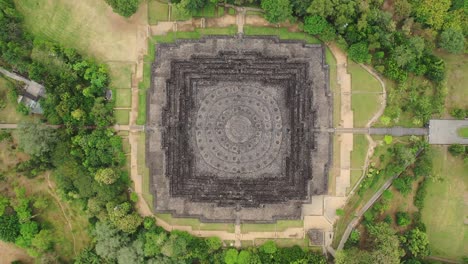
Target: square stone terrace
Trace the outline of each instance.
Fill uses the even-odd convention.
[[[180,40],[173,44],[159,44],[155,47],[157,56],[152,68],[152,85],[147,98],[147,161],[150,171],[150,188],[155,198],[155,212],[170,213],[176,217],[195,217],[207,222],[272,222],[278,219],[300,219],[302,203],[309,202],[311,196],[326,193],[328,173],[332,153],[331,136],[326,129],[332,127],[332,100],[328,85],[328,67],[325,63],[325,54],[323,45],[309,45],[299,41],[281,41],[275,37],[238,37],[219,36],[203,38],[199,40]]]

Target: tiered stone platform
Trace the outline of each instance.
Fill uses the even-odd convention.
[[[274,37],[206,37],[200,40],[179,41],[174,44],[160,44],[155,47],[157,56],[152,69],[152,86],[148,94],[147,113],[147,161],[151,177],[151,187],[155,200],[155,212],[169,212],[178,217],[197,217],[204,221],[217,221],[270,222],[279,219],[296,219],[301,217],[301,204],[309,201],[312,195],[324,194],[327,189],[328,168],[331,160],[331,137],[327,130],[332,124],[332,101],[328,86],[328,68],[325,64],[325,53],[322,45],[310,45],[297,41],[281,41]]]

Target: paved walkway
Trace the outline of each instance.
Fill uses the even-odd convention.
[[[461,144],[468,145],[468,138],[464,138],[458,135],[458,130],[464,127],[468,129],[468,119],[463,120],[430,120],[429,127],[429,144]]]
[[[335,128],[334,132],[340,134],[345,134],[349,133],[354,134],[359,134],[382,135],[391,135],[396,137],[403,136],[413,135],[420,136],[428,135],[428,128],[415,128],[393,127],[389,128]]]

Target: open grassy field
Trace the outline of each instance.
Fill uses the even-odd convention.
[[[32,121],[38,118],[38,116],[33,116],[31,115],[25,116],[21,114],[16,111],[17,105],[16,101],[14,102],[9,98],[8,94],[10,90],[15,86],[15,82],[7,78],[0,74],[0,105],[5,103],[5,107],[2,109],[0,107],[0,123],[18,123],[28,121]]]
[[[131,80],[134,67],[133,63],[118,62],[114,62],[110,61],[112,62],[107,62],[107,64],[109,68],[109,73],[111,77],[111,81],[110,86],[113,88],[124,89],[122,88],[129,89],[131,88]]]
[[[157,0],[149,0],[148,3],[148,20],[149,24],[153,25],[156,24],[161,21],[167,21],[169,18],[169,7],[167,3],[164,3]]]
[[[318,44],[322,42],[318,39],[308,34],[301,32],[290,32],[287,28],[265,27],[259,27],[247,26],[248,25],[244,26],[244,34],[247,35],[276,35],[280,37],[282,39],[288,39],[303,40],[310,44]]]
[[[369,121],[375,114],[378,110],[380,106],[380,100],[379,102],[380,95],[376,94],[368,93],[357,93],[352,95],[352,108],[354,115],[354,127],[365,127]]]
[[[360,65],[350,61],[348,61],[348,71],[351,75],[352,89],[352,107],[354,114],[354,127],[364,127],[367,123],[372,117],[378,109],[380,105],[380,97],[379,93],[382,93],[382,88],[379,82],[368,72],[362,67]]]
[[[132,97],[131,89],[116,89],[115,102],[115,107],[123,108],[124,107],[131,107],[131,95]]]
[[[304,224],[302,220],[278,220],[277,223],[267,224],[243,224],[241,225],[241,229],[242,233],[255,232],[272,232],[276,231],[280,232],[292,227],[303,227]]]
[[[129,123],[129,118],[130,110],[114,110],[114,114],[116,119],[116,123],[120,125],[128,125]]]
[[[444,52],[440,52],[436,54],[442,57],[446,64],[446,78],[447,82],[448,94],[446,100],[446,116],[448,116],[449,111],[453,108],[468,108],[468,91],[467,87],[468,83],[468,74],[466,74],[468,71],[468,54],[449,54]]]
[[[466,203],[466,194],[468,190],[468,164],[464,163],[462,159],[451,156],[448,152],[446,146],[433,146],[432,151],[434,168],[433,171],[436,177],[440,177],[442,181],[429,181],[427,188],[427,195],[424,202],[424,208],[422,211],[422,221],[426,224],[432,255],[457,260],[464,256],[468,255],[468,226],[463,223],[466,219],[467,208]]]
[[[59,0],[52,0],[48,1],[40,0],[16,0],[15,2],[20,12],[24,15],[25,25],[35,36],[39,36],[59,43],[67,47],[71,47],[77,49],[80,53],[93,56],[101,61],[136,61],[138,56],[137,51],[137,41],[136,32],[140,24],[146,24],[147,18],[146,5],[141,5],[139,11],[128,20],[112,12],[112,10],[104,1],[86,0],[77,1]]]

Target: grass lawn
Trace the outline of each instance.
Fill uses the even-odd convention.
[[[217,16],[220,17],[224,16],[225,10],[225,8],[224,7],[218,6],[217,9]]]
[[[81,53],[87,55],[91,55],[101,61],[136,61],[137,57],[137,46],[136,34],[139,24],[143,24],[147,23],[147,17],[146,5],[141,5],[139,12],[130,19],[124,18],[112,12],[112,10],[104,1],[86,0],[77,1],[59,0],[52,0],[48,1],[38,0],[14,0],[18,9],[23,15],[26,28],[33,34],[59,43],[67,47],[75,48]]]
[[[287,228],[296,227],[303,227],[304,224],[302,220],[278,220],[277,223],[267,224],[242,224],[241,227],[242,233],[255,232],[266,232],[283,231],[287,229]]]
[[[378,109],[380,105],[380,96],[381,95],[377,94],[382,92],[382,88],[379,82],[369,73],[362,67],[360,65],[350,61],[348,61],[348,71],[351,75],[352,89],[352,107],[354,114],[354,127],[364,127],[367,123],[372,117]]]
[[[368,72],[362,67],[360,65],[348,60],[348,65],[347,69],[349,74],[351,74],[352,87],[352,91],[369,92],[379,93],[382,92],[382,87],[377,79],[376,79]]]
[[[175,218],[173,217],[169,214],[156,214],[156,216],[160,218],[166,222],[172,225],[185,226],[191,226],[193,230],[207,230],[222,231],[226,231],[232,233],[234,233],[234,224],[214,223],[201,223],[198,219],[192,218]]]
[[[120,125],[128,125],[129,123],[129,115],[130,111],[128,110],[114,110],[114,114],[116,119],[116,123]]]
[[[351,104],[354,115],[354,127],[365,127],[368,122],[374,115],[378,110],[380,106],[380,94],[364,93],[357,93],[352,95],[352,100]]]
[[[468,127],[463,127],[459,129],[458,129],[457,133],[460,137],[467,138],[468,138]]]
[[[264,13],[259,11],[254,11],[250,10],[246,12],[246,15],[252,15],[263,16]]]
[[[116,89],[115,96],[115,101],[116,99],[115,106],[116,107],[120,108],[127,107],[131,107],[131,98],[132,94],[131,89]]]
[[[432,146],[433,155],[434,171],[435,176],[442,178],[442,181],[429,181],[427,188],[427,195],[424,202],[424,208],[422,211],[422,221],[426,225],[431,249],[432,255],[456,260],[460,260],[462,256],[466,256],[468,252],[468,226],[463,223],[466,221],[466,205],[464,201],[468,187],[468,179],[467,174],[468,170],[468,166],[462,159],[451,156],[448,152],[446,146]]]
[[[148,2],[148,20],[149,24],[153,25],[160,21],[166,21],[168,20],[168,16],[169,8],[167,3],[163,3],[157,0],[151,0],[149,1]]]
[[[353,137],[353,150],[351,153],[351,169],[363,169],[363,167],[369,144],[365,136],[366,135],[359,134],[355,134]]]
[[[446,77],[448,92],[446,100],[446,111],[449,112],[453,108],[468,108],[468,101],[465,99],[468,98],[468,91],[467,87],[468,81],[468,74],[466,74],[468,71],[468,55],[464,54],[450,54],[443,52],[438,52],[437,55],[442,57],[446,64]]]
[[[175,5],[171,5],[171,21],[178,21],[187,20],[191,19],[192,16],[190,14],[186,14],[183,10],[181,10]]]
[[[137,157],[138,162],[137,166],[138,170],[138,174],[142,175],[142,195],[151,210],[153,207],[154,199],[152,194],[151,194],[149,186],[150,186],[149,174],[149,170],[146,164],[146,135],[143,131],[138,134]]]
[[[229,8],[228,10],[228,14],[231,15],[236,15],[236,10],[233,8]]]
[[[120,89],[124,88],[129,89],[131,88],[131,80],[134,67],[133,63],[108,62],[107,64],[109,68],[109,72],[111,79],[110,85],[112,88],[116,88]]]
[[[29,115],[25,116],[21,114],[16,111],[17,105],[16,100],[15,102],[11,101],[8,95],[9,91],[16,85],[15,82],[9,79],[5,78],[0,74],[0,104],[3,102],[6,106],[2,109],[0,109],[0,123],[17,123],[29,121],[32,121],[38,118],[38,116]]]

